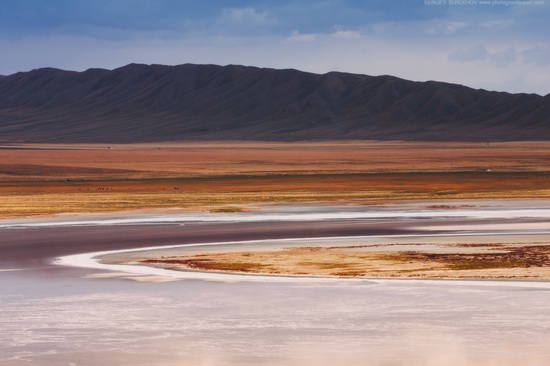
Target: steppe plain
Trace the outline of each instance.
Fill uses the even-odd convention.
[[[337,202],[343,204],[375,204],[398,200],[418,200],[504,198],[542,198],[550,196],[550,142],[514,142],[488,143],[372,141],[316,141],[288,143],[274,142],[191,142],[107,145],[101,144],[38,144],[0,145],[0,184],[0,217],[19,217],[71,213],[163,209],[178,210],[237,211],[246,209],[243,205],[255,203],[306,202]]]

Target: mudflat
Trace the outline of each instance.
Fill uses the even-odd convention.
[[[550,142],[469,143],[439,142],[322,141],[289,143],[273,142],[189,142],[115,145],[73,144],[58,145],[44,144],[0,145],[2,160],[0,167],[0,217],[18,217],[66,213],[161,209],[241,211],[250,203],[289,202],[330,202],[368,204],[397,200],[421,199],[536,198],[550,197]]]

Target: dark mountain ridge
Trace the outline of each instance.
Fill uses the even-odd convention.
[[[177,66],[131,64],[114,70],[94,69],[78,72],[47,68],[0,77],[0,141],[5,142],[132,142],[212,139],[302,140],[319,139],[377,139],[486,141],[505,140],[537,140],[550,138],[550,95],[516,94],[473,89],[461,85],[438,82],[414,82],[390,76],[371,76],[334,72],[321,75],[290,69],[281,70],[231,65],[227,66],[185,64]]]

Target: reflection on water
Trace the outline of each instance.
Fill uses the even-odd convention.
[[[550,365],[550,285],[476,282],[390,281],[337,280],[325,281],[219,282],[185,279],[169,282],[142,282],[102,274],[105,270],[51,266],[41,261],[49,256],[79,253],[70,245],[84,232],[99,234],[101,230],[77,227],[63,232],[66,219],[44,221],[60,228],[51,231],[37,227],[22,229],[19,221],[5,221],[2,234],[5,263],[0,272],[0,366],[39,365],[160,365],[164,366],[197,365],[284,365],[445,366]],[[378,227],[382,216],[389,227],[411,227],[420,222],[424,226],[437,225],[438,231],[445,231],[445,225],[469,224],[459,217],[475,217],[475,223],[508,225],[500,233],[509,235],[516,230],[526,230],[525,224],[536,224],[537,234],[548,233],[549,201],[510,202],[494,201],[496,203],[476,202],[480,209],[432,210],[417,218],[418,203],[373,209],[360,208],[338,209],[336,216],[344,212],[355,220],[357,226],[370,224]],[[104,240],[113,233],[118,234],[111,249],[130,247],[144,233],[133,230],[133,236],[124,237],[125,225],[104,233]],[[160,230],[198,230],[200,226],[164,226]],[[88,251],[103,250],[94,245],[97,237],[89,234]],[[328,217],[336,215],[324,206],[314,209]],[[312,211],[292,209],[291,213],[306,218]],[[26,238],[26,247],[15,241],[29,233],[35,234]],[[166,218],[138,218],[142,223]],[[285,209],[274,213],[288,219]],[[25,228],[36,221],[25,221]],[[91,220],[94,225],[108,225]],[[14,272],[18,265],[26,268]],[[232,233],[226,225],[224,233]],[[513,221],[519,225],[508,226]]]
[[[327,283],[258,283],[250,282],[220,283],[190,280],[162,283],[144,283],[115,278],[89,279],[55,276],[45,281],[32,275],[22,276],[20,271],[0,273],[0,327],[0,365],[95,365],[100,363],[138,365],[364,365],[367,360],[369,365],[510,365],[515,364],[548,365],[550,357],[545,347],[550,341],[550,292],[543,288],[510,286],[452,285],[445,283],[339,281]]]

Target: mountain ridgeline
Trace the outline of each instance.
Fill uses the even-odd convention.
[[[185,64],[177,66],[131,64],[114,70],[94,69],[78,72],[46,68],[0,77],[0,142],[136,142],[190,140],[263,140],[286,141],[321,139],[438,140],[471,141],[538,140],[550,138],[550,95],[518,94],[477,90],[460,85],[438,82],[414,82],[390,76],[372,76],[335,72],[320,75],[290,69],[280,70],[230,65],[226,66]]]

